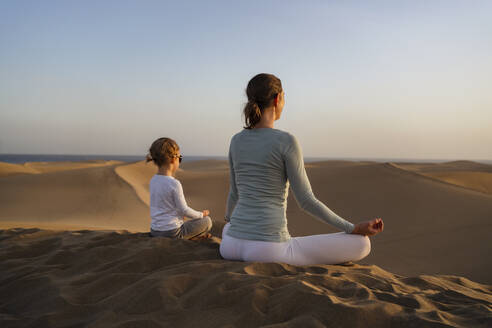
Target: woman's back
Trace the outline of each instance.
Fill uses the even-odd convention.
[[[283,241],[290,238],[287,227],[286,213],[286,201],[288,193],[288,186],[285,162],[285,155],[292,147],[294,137],[288,133],[274,129],[264,128],[266,129],[246,129],[235,135],[231,141],[229,156],[231,171],[231,179],[234,179],[238,200],[231,217],[231,227],[228,234],[235,237],[247,239],[273,241]]]
[[[226,217],[230,219],[231,224],[228,234],[233,237],[243,239],[282,242],[291,239],[287,228],[286,203],[289,186],[293,192],[295,199],[301,208],[313,216],[326,222],[348,233],[354,230],[354,225],[336,214],[314,196],[305,170],[301,148],[295,137],[289,133],[271,128],[244,129],[232,138],[229,153],[229,158],[231,174],[230,179],[231,186],[226,209]]]
[[[232,138],[229,151],[230,177],[230,188],[227,202],[225,218],[228,223],[224,226],[220,251],[223,258],[235,260],[270,262],[282,262],[297,265],[306,265],[318,263],[330,264],[358,260],[366,256],[370,250],[369,238],[354,234],[368,234],[373,235],[383,230],[383,224],[380,218],[354,225],[336,214],[314,196],[305,170],[301,148],[295,137],[288,133],[274,129],[274,122],[280,118],[285,102],[285,96],[280,79],[270,74],[261,73],[252,78],[248,83],[246,90],[248,101],[244,108],[245,129]],[[287,197],[289,186],[301,209],[321,220],[338,228],[346,233],[329,234],[290,238],[286,217]]]

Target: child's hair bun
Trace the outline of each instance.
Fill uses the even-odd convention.
[[[154,141],[149,149],[149,153],[146,157],[146,162],[152,161],[159,167],[168,163],[174,158],[176,157],[179,151],[179,147],[173,139],[165,137],[163,137]]]

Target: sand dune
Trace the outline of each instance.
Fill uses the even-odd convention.
[[[25,174],[33,174],[40,173],[31,167],[20,164],[14,164],[2,162],[0,162],[0,177],[7,176]]]
[[[355,222],[381,215],[387,223],[385,233],[373,239],[373,252],[363,263],[375,263],[397,273],[412,275],[427,273],[459,274],[487,283],[491,282],[492,263],[484,260],[492,249],[487,237],[492,210],[492,199],[482,194],[430,180],[384,163],[337,161],[309,163],[307,169],[316,195],[340,214]],[[228,178],[227,161],[208,161],[203,163],[197,162],[184,164],[177,176],[183,184],[189,203],[197,209],[210,209],[216,222],[214,233],[219,236],[222,225],[217,223],[224,217],[224,205],[228,190]],[[332,228],[314,219],[299,209],[294,199],[290,196],[288,210],[289,228],[293,236],[333,232]],[[490,166],[465,161],[461,162],[428,165],[428,171],[432,168],[435,173],[447,170],[490,170]],[[137,169],[144,178],[140,186],[144,190],[148,190],[148,181],[155,172],[155,167],[138,163],[126,167]],[[130,172],[129,177],[138,175]]]
[[[137,231],[145,231],[148,227],[150,222],[148,207],[136,197],[135,190],[118,176],[114,171],[114,165],[99,165],[99,167],[65,170],[38,174],[7,176],[0,179],[0,227],[28,226],[64,229],[76,228],[105,229],[127,229]]]
[[[124,163],[120,161],[113,161],[95,160],[93,161],[67,162],[27,162],[23,164],[14,164],[10,163],[0,162],[0,177],[7,176],[23,174],[35,174],[53,172],[87,168],[105,166],[109,166]]]
[[[177,173],[177,177],[182,183],[186,198],[189,205],[198,210],[209,209],[215,222],[211,232],[216,236],[220,236],[224,222],[223,220],[227,195],[229,187],[229,174],[227,161],[208,160],[206,161],[183,163]],[[115,170],[119,176],[134,187],[137,194],[144,204],[149,204],[149,181],[156,172],[156,167],[151,163],[146,163],[143,161],[126,165],[117,166]]]
[[[0,231],[0,323],[2,327],[284,327],[490,327],[492,323],[492,287],[454,276],[430,276],[404,277],[393,274],[373,265],[324,265],[299,267],[276,263],[249,263],[220,260],[217,241],[199,242],[151,238],[142,233],[82,231],[45,231],[37,229],[11,229]]]
[[[382,216],[386,224],[385,232],[372,239],[372,253],[361,263],[378,265],[396,274],[408,275],[435,274],[450,274],[463,276],[482,283],[492,283],[492,261],[488,260],[492,245],[489,241],[489,232],[492,222],[492,195],[442,182],[404,168],[387,163],[336,161],[309,163],[307,170],[314,190],[318,198],[339,214],[355,222],[378,216]],[[126,229],[132,231],[148,231],[150,222],[148,204],[148,183],[155,170],[153,164],[133,163],[30,175],[19,175],[0,178],[0,227],[37,227],[53,229]],[[196,209],[210,209],[214,223],[213,234],[220,237],[228,188],[229,175],[226,161],[207,161],[201,162],[184,163],[177,176],[182,183],[189,205]],[[290,232],[294,236],[334,232],[333,228],[311,217],[299,209],[294,199],[289,195],[288,215]],[[485,172],[491,167],[470,161],[427,165],[427,169],[436,173],[448,170],[466,172],[479,169]]]
[[[459,171],[455,172],[450,172],[424,173],[428,176],[452,184],[461,186],[467,188],[485,193],[492,194],[492,173],[476,172],[461,172]]]
[[[394,163],[401,167],[412,170],[422,172],[428,172],[459,171],[469,171],[488,172],[492,172],[492,166],[487,164],[470,161],[460,160],[462,161],[454,161],[439,163]]]
[[[144,202],[148,206],[150,206],[149,182],[152,177],[156,172],[156,167],[151,163],[146,163],[144,161],[136,163],[125,165],[117,166],[114,171],[124,180],[133,187],[137,195],[143,203]]]
[[[197,209],[210,209],[214,220],[212,241],[198,242],[148,238],[148,233],[129,233],[123,230],[147,232],[149,228],[148,183],[155,171],[153,164],[91,163],[19,165],[0,165],[0,228],[25,227],[40,227],[54,230],[18,229],[0,230],[0,327],[164,327],[168,326],[239,327],[265,326],[276,327],[490,327],[492,323],[492,286],[473,282],[492,283],[491,244],[489,240],[492,209],[492,195],[478,189],[474,174],[489,174],[490,167],[463,162],[413,166],[407,163],[384,163],[336,161],[309,163],[307,169],[315,194],[333,210],[354,222],[377,216],[384,217],[386,224],[385,232],[372,239],[372,253],[359,264],[296,267],[278,263],[244,263],[221,260],[218,251],[228,187],[229,172],[226,161],[184,163],[177,176],[182,183],[189,205]],[[290,233],[295,236],[336,231],[299,210],[293,198],[289,196],[288,216]],[[429,175],[457,175],[467,184],[459,186]],[[480,186],[490,187],[489,181],[479,177]]]
[[[457,274],[485,283],[492,283],[492,261],[487,260],[492,250],[492,245],[488,237],[492,222],[492,196],[457,186],[447,184],[404,170],[396,168],[387,163],[328,161],[309,164],[307,170],[316,196],[339,214],[355,222],[380,216],[386,221],[386,231],[372,239],[372,253],[362,263],[379,265],[395,273],[407,275],[432,274]],[[184,169],[179,175],[190,203],[197,208],[211,208],[213,217],[220,221],[224,215],[224,205],[228,190],[228,171],[201,171],[196,166],[194,170]],[[290,233],[294,236],[335,232],[336,230],[301,211],[292,196],[289,196],[287,213]]]
[[[149,182],[154,174],[156,173],[156,166],[150,162],[141,161],[141,162],[117,166],[115,171],[120,177],[133,186],[138,196],[145,204],[150,205]],[[205,160],[195,162],[183,163],[177,173],[177,178],[180,179],[188,179],[186,180],[204,178],[212,180],[214,176],[227,177],[229,167],[227,162],[216,160]],[[196,183],[197,185],[201,185],[200,183]]]
[[[72,162],[68,161],[52,162],[28,162],[23,165],[34,169],[40,173],[46,173],[53,172],[70,170],[91,168],[105,166],[109,166],[126,163],[125,162],[113,160],[90,160],[86,161],[82,161]]]
[[[341,215],[355,222],[368,218],[381,216],[386,222],[385,232],[372,239],[372,253],[363,263],[377,264],[394,273],[413,275],[428,273],[439,274],[458,274],[483,282],[492,283],[492,262],[487,260],[492,250],[492,245],[488,237],[492,222],[492,196],[447,184],[381,163],[375,163],[350,167],[333,166],[327,161],[325,164],[308,170],[315,194],[331,208]],[[300,211],[290,198],[288,214],[290,230],[300,234],[311,234],[332,231],[329,227],[310,218]]]
[[[410,163],[391,163],[393,166],[413,172],[440,181],[450,184],[485,193],[492,194],[492,166],[490,165],[467,161],[454,161],[440,164]]]

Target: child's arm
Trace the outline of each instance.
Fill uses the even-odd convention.
[[[199,218],[203,218],[203,212],[200,212],[193,209],[189,207],[188,206],[185,199],[181,183],[177,181],[178,182],[173,194],[174,199],[176,207],[177,210],[180,216],[183,216],[194,219]]]

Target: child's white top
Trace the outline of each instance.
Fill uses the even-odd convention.
[[[159,175],[155,174],[150,181],[150,199],[151,227],[152,230],[165,231],[179,228],[183,223],[183,217],[194,218],[203,218],[203,213],[192,209],[187,204],[184,195],[182,186],[180,182],[172,176]]]

